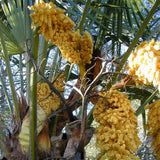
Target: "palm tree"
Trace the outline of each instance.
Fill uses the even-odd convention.
[[[0,55],[7,71],[6,82],[4,82],[3,72],[0,73],[2,87],[6,97],[6,103],[10,110],[9,113],[12,117],[12,128],[8,130],[8,134],[4,133],[4,148],[6,158],[11,159],[19,159],[20,156],[23,159],[44,159],[48,157],[59,159],[63,157],[67,159],[82,159],[84,155],[84,148],[89,142],[94,132],[94,128],[90,126],[93,120],[92,112],[93,108],[89,109],[89,115],[87,112],[89,102],[92,101],[94,105],[98,98],[95,86],[102,86],[103,90],[107,90],[116,85],[119,89],[123,88],[120,79],[123,78],[122,73],[128,57],[136,45],[145,40],[152,38],[158,39],[158,27],[159,17],[155,16],[157,15],[160,2],[151,0],[145,3],[141,0],[136,1],[122,0],[117,1],[105,0],[85,1],[81,0],[49,1],[56,4],[57,7],[65,10],[65,15],[71,19],[75,24],[74,29],[68,34],[74,33],[79,30],[80,35],[85,35],[86,30],[92,36],[93,42],[93,54],[91,64],[86,64],[82,67],[86,73],[81,74],[81,69],[80,65],[74,64],[69,61],[66,61],[59,43],[48,41],[45,36],[39,33],[39,27],[31,28],[31,19],[30,14],[33,12],[27,7],[34,5],[35,1],[5,0],[1,0],[1,4],[0,13],[1,17],[0,22]],[[158,91],[152,86],[153,94],[146,87],[141,89],[134,87],[127,90],[129,95],[136,95],[131,97],[133,99],[141,99],[142,105],[136,110],[136,115],[142,114],[145,122],[145,115],[144,108],[148,102],[154,99]],[[52,102],[57,108],[50,107],[50,112],[45,113],[42,103],[47,101],[49,97],[54,98]],[[40,100],[39,97],[41,88],[47,95]],[[74,110],[77,110],[79,114],[73,115]],[[111,61],[111,70],[107,67]],[[23,127],[25,130],[28,126],[28,131],[23,131]],[[124,52],[123,46],[128,49]],[[71,85],[76,81],[75,86]],[[39,83],[44,85],[44,89]],[[9,86],[5,87],[8,82]],[[144,94],[141,96],[142,90]],[[26,143],[30,145],[26,147]],[[75,48],[79,50],[82,48]],[[57,98],[56,102],[53,101]],[[79,74],[78,66],[80,70]],[[62,85],[58,88],[61,83]]]

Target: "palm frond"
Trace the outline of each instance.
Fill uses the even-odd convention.
[[[3,11],[7,19],[7,25],[11,26],[10,27],[6,28],[1,20],[1,22],[0,24],[3,29],[2,31],[5,33],[5,38],[7,37],[8,44],[11,41],[15,46],[14,48],[18,47],[16,48],[20,51],[17,54],[24,52],[25,37],[25,33],[24,28],[25,28],[24,23],[25,21],[23,12],[22,7],[21,1],[19,0],[15,1],[9,0],[8,1],[7,5],[4,0],[2,0],[1,3],[1,5],[3,9]],[[12,54],[12,53],[13,52],[9,53]]]
[[[143,112],[144,111],[144,107],[156,96],[159,91],[158,90],[158,89],[154,91],[147,99],[137,110],[135,114],[137,116]]]
[[[4,34],[4,38],[6,39],[8,44],[6,46],[9,52],[7,52],[11,55],[14,54],[18,54],[23,52],[23,49],[22,48],[15,37],[12,33],[10,29],[10,28],[7,27],[2,21],[1,19],[0,22],[1,33]],[[9,50],[12,48],[13,48],[13,50]]]
[[[15,89],[14,81],[13,80],[13,76],[11,71],[9,57],[8,55],[6,46],[5,41],[3,37],[3,34],[0,34],[0,38],[1,44],[3,50],[2,54],[3,52],[3,57],[6,64],[7,71],[9,79],[9,81],[11,88],[12,97],[15,109],[15,112],[17,120],[19,119],[19,115],[18,104],[17,97]]]
[[[11,113],[12,115],[13,113],[13,107],[11,102],[11,98],[10,100],[9,95],[6,87],[1,74],[0,75],[0,81],[4,91],[6,99],[7,99],[7,104],[8,102],[9,109]]]

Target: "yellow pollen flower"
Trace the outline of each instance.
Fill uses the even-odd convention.
[[[101,154],[105,153],[104,154],[101,159],[117,160],[122,159],[137,159],[139,158],[132,154],[137,153],[137,149],[141,142],[140,141],[138,135],[137,137],[138,132],[137,127],[137,118],[134,114],[134,110],[131,107],[131,103],[129,99],[128,100],[127,95],[126,95],[116,90],[115,90],[110,89],[107,93],[102,92],[100,93],[101,97],[98,101],[94,108],[93,115],[94,119],[99,123],[99,127],[97,127],[96,131],[97,135],[97,139],[96,143],[97,145],[101,150]]]
[[[53,2],[47,3],[41,1],[41,3],[35,4],[36,5],[30,7],[29,9],[34,11],[32,12],[34,13],[30,14],[30,15],[32,19],[32,29],[36,24],[36,27],[40,27],[39,32],[39,33],[44,35],[47,41],[48,40],[52,40],[53,43],[57,41],[57,40],[61,34],[64,34],[64,32],[71,31],[75,25],[75,23],[68,17],[64,15],[65,10],[63,10],[55,7],[57,6],[52,3]]]
[[[152,147],[154,147],[153,154],[152,152],[153,156],[155,154],[157,155],[157,159],[160,159],[160,151],[159,153],[160,149],[160,124],[159,126],[160,122],[160,100],[159,100],[155,101],[155,102],[151,104],[146,107],[145,108],[145,109],[149,109],[148,114],[148,121],[146,125],[146,129],[147,128],[149,132],[148,132],[147,136],[152,136],[152,140],[153,140],[151,144]]]
[[[51,94],[51,92],[50,88],[48,84],[44,82],[45,83],[38,83],[37,86],[37,101],[38,103],[43,109],[47,115],[51,113],[51,111],[54,111],[58,109],[60,105],[60,100],[58,96],[53,92]],[[64,86],[63,77],[61,76],[55,81],[54,85],[57,89],[58,91],[63,92],[64,90]]]
[[[92,54],[93,50],[93,43],[90,34],[86,31],[83,36],[81,36],[79,30],[75,31],[74,31],[67,33],[64,35],[65,39],[62,37],[62,40],[57,42],[57,44],[62,54],[62,57],[66,58],[70,63],[74,63],[80,65],[78,64],[83,64],[83,65],[91,63]]]
[[[33,13],[31,14],[30,15],[32,19],[32,29],[36,24],[36,27],[39,27],[39,33],[45,36],[46,41],[50,40],[56,45],[57,45],[60,50],[62,54],[62,57],[66,58],[70,63],[78,64],[79,66],[80,73],[81,79],[84,75],[85,71],[85,65],[91,63],[92,54],[93,50],[93,44],[92,39],[90,34],[86,31],[82,37],[79,31],[80,30],[75,31],[71,30],[75,27],[75,23],[68,17],[64,15],[64,10],[57,8],[56,7],[52,2],[48,3],[44,3],[42,0],[41,2],[30,7],[31,10],[33,10]]]
[[[152,84],[160,89],[160,64],[159,66],[160,58],[160,42],[155,42],[153,38],[151,41],[151,42],[146,41],[141,43],[140,45],[135,48],[135,52],[132,52],[128,60],[128,63],[127,68],[129,71],[129,75],[133,76],[136,80],[140,81],[147,85],[150,84]]]

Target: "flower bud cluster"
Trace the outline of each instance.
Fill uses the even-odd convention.
[[[48,116],[51,112],[52,111],[54,111],[58,109],[60,105],[60,99],[53,91],[51,94],[51,90],[48,84],[44,82],[42,83],[39,82],[37,85],[37,102],[43,109]],[[64,83],[62,79],[62,77],[60,77],[55,81],[54,85],[57,89],[58,91],[63,92],[64,90]]]
[[[39,27],[39,33],[44,35],[46,39],[46,40],[50,40],[54,42],[58,39],[61,34],[63,35],[64,33],[69,31],[72,30],[75,25],[75,23],[68,17],[64,15],[65,10],[63,10],[55,7],[57,6],[51,2],[50,3],[46,3],[42,1],[40,2],[42,3],[35,4],[35,5],[30,7],[30,11],[31,10],[35,11],[31,14],[30,15],[32,19],[32,26],[30,27],[34,28],[34,24],[36,24],[36,27]]]
[[[71,30],[74,28],[75,24],[70,18],[64,15],[64,10],[57,8],[56,7],[52,2],[48,3],[45,3],[41,0],[41,3],[35,4],[36,5],[30,7],[30,9],[34,11],[30,16],[31,16],[32,20],[32,27],[33,27],[35,23],[38,28],[39,26],[39,33],[44,35],[47,41],[50,40],[56,45],[58,46],[62,54],[62,57],[66,58],[70,63],[80,64],[84,64],[84,65],[91,62],[92,54],[93,43],[90,34],[86,31],[82,37],[79,31],[80,30],[75,31]]]
[[[37,85],[37,104],[38,102],[37,109],[37,135],[41,137],[38,137],[39,148],[40,147],[42,151],[42,148],[47,150],[50,148],[50,144],[48,138],[48,134],[46,133],[42,133],[42,135],[40,134],[43,128],[45,123],[43,123],[51,112],[52,111],[54,111],[58,109],[60,105],[60,100],[58,96],[54,93],[51,93],[51,90],[48,84],[44,82],[42,83],[39,82]],[[19,140],[21,147],[22,151],[25,152],[29,151],[29,137],[30,120],[30,116],[28,115],[26,115],[24,119],[21,127],[21,131],[19,135]],[[55,80],[54,85],[59,92],[63,92],[64,90],[64,88],[63,75],[61,75]],[[43,132],[45,132],[44,130]]]
[[[66,33],[65,38],[63,40],[59,41],[58,46],[61,52],[63,57],[67,59],[70,63],[80,64],[84,64],[83,65],[91,63],[92,54],[92,50],[93,46],[92,40],[90,35],[89,32],[86,31],[82,37],[79,30],[76,31],[72,31],[68,33]]]
[[[153,140],[151,144],[152,147],[154,147],[153,154],[152,152],[153,156],[155,154],[157,155],[157,159],[160,159],[160,100],[159,100],[155,101],[155,102],[151,104],[144,108],[146,109],[150,109],[148,113],[148,121],[146,127],[148,129],[148,133],[147,136],[152,136],[152,140]]]
[[[95,120],[96,121],[100,124],[96,131],[97,135],[97,145],[101,150],[101,154],[105,153],[101,159],[118,160],[123,159],[137,159],[139,158],[132,154],[136,154],[137,152],[137,148],[140,144],[140,141],[137,135],[138,132],[137,127],[137,118],[134,114],[134,110],[131,107],[131,103],[129,99],[128,100],[127,95],[126,95],[116,90],[114,90],[110,89],[107,93],[102,93],[100,94],[101,98],[100,97],[95,107],[93,112],[93,116]]]
[[[146,41],[141,43],[138,47],[135,48],[135,53],[132,52],[128,60],[128,64],[127,68],[129,71],[129,75],[133,76],[136,80],[140,81],[147,85],[150,84],[152,84],[160,89],[160,42],[155,42],[154,38],[153,40],[152,38],[151,42]]]

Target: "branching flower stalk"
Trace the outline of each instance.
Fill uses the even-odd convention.
[[[81,133],[80,142],[78,147],[78,151],[81,152],[82,152],[82,151],[84,147],[85,131],[87,127],[87,111],[88,101],[88,97],[90,92],[96,84],[100,79],[101,78],[106,67],[107,61],[105,61],[105,62],[99,73],[87,88],[84,93],[83,95],[82,92],[77,89],[76,90],[82,97],[82,112],[81,127]]]

